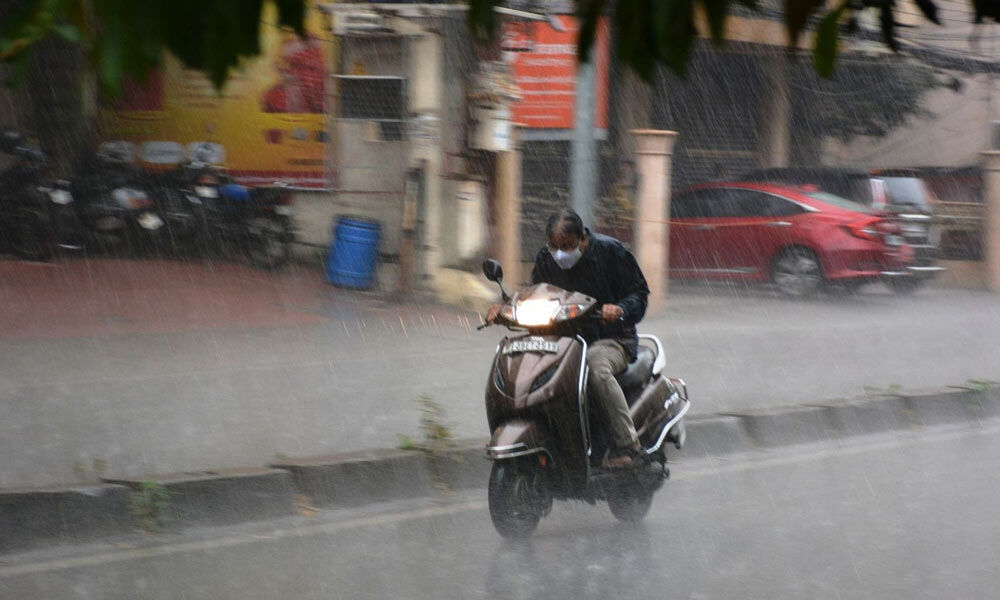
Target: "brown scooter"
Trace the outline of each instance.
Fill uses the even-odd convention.
[[[587,343],[578,333],[598,320],[596,299],[543,283],[523,289],[511,297],[503,290],[501,264],[491,259],[482,264],[485,276],[500,285],[504,303],[495,322],[524,334],[504,338],[498,346],[486,387],[486,412],[492,436],[486,451],[493,464],[488,487],[488,505],[494,526],[504,538],[528,537],[551,509],[553,500],[607,501],[614,516],[623,521],[640,521],[650,509],[653,494],[669,476],[664,442],[671,442],[679,449],[684,443],[685,434],[682,419],[690,406],[684,381],[662,376],[666,360],[661,342],[654,336],[641,334],[638,356],[617,379],[626,396],[631,415],[643,447],[642,460],[627,467],[609,469],[600,467],[609,447],[607,433],[587,402]]]

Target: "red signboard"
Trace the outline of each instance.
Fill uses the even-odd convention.
[[[547,22],[506,23],[504,31],[502,46],[505,61],[510,65],[522,99],[513,105],[513,120],[522,126],[539,129],[572,129],[574,124],[574,106],[576,95],[576,86],[578,21],[573,16],[558,16],[561,32]],[[595,127],[606,130],[608,118],[609,38],[610,27],[607,18],[602,18],[598,24],[592,57],[595,67],[596,96],[595,101]]]

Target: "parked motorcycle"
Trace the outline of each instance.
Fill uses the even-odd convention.
[[[223,170],[207,161],[193,160],[164,176],[161,210],[166,220],[168,232],[173,243],[180,247],[196,248],[203,253],[215,250],[231,258],[246,257],[257,267],[265,269],[279,268],[289,259],[294,235],[292,220],[291,194],[282,186],[251,188],[235,184]]]
[[[517,538],[529,536],[551,509],[554,500],[606,501],[615,518],[628,522],[641,520],[649,510],[653,495],[668,477],[665,441],[679,449],[686,439],[682,419],[691,406],[684,381],[663,376],[666,358],[662,344],[654,335],[641,335],[638,356],[618,378],[643,448],[642,458],[631,466],[609,469],[601,466],[610,446],[609,436],[598,415],[594,415],[587,398],[587,344],[579,331],[600,317],[595,299],[545,283],[523,289],[511,297],[503,290],[501,264],[491,259],[482,265],[486,278],[499,284],[505,302],[495,322],[523,334],[503,339],[497,349],[486,387],[486,413],[492,436],[486,451],[493,464],[488,486],[488,505],[493,524],[502,537]]]
[[[73,196],[66,181],[54,179],[49,173],[49,165],[46,155],[37,147],[25,144],[24,136],[20,132],[9,130],[0,134],[0,152],[12,158],[13,164],[0,174],[0,244],[4,250],[31,260],[42,260],[50,258],[59,248],[74,250],[82,248]]]
[[[151,177],[136,165],[127,147],[113,144],[104,144],[96,155],[86,159],[73,183],[73,192],[78,201],[78,211],[89,238],[97,247],[119,253],[156,250],[162,246],[164,237],[164,221],[160,215],[154,199],[154,188]]]

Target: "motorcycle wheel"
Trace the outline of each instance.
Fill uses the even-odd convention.
[[[632,523],[641,521],[648,512],[651,506],[653,495],[653,491],[641,485],[625,485],[608,494],[607,501],[611,512],[619,521]]]
[[[291,245],[288,240],[290,233],[290,225],[287,219],[276,216],[266,216],[250,219],[247,224],[249,229],[248,243],[249,258],[256,267],[263,269],[278,269],[289,259],[291,252]]]
[[[49,224],[49,218],[39,210],[25,208],[18,211],[15,220],[12,239],[12,249],[16,255],[29,260],[45,260],[51,258],[54,253],[54,236]]]
[[[488,487],[488,502],[490,515],[495,528],[502,537],[512,539],[522,539],[531,535],[537,527],[541,516],[540,500],[534,486],[535,475],[529,470],[508,461],[493,462]]]

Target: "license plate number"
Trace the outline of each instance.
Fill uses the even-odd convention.
[[[898,246],[902,245],[904,240],[901,236],[893,235],[888,235],[885,239],[886,244],[892,246]]]
[[[205,198],[218,198],[218,192],[217,188],[213,187],[205,186],[196,186],[195,189],[197,196]]]
[[[513,340],[503,350],[503,354],[507,355],[509,354],[529,352],[552,353],[557,353],[559,349],[558,343],[554,341],[542,340]]]

